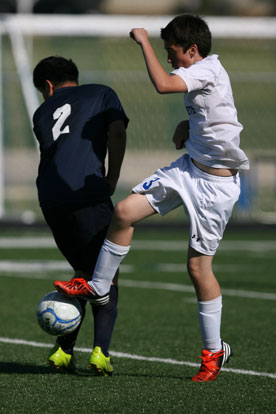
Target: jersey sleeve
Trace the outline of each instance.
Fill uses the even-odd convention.
[[[187,68],[181,67],[170,73],[173,75],[177,75],[183,79],[187,86],[189,92],[199,90],[206,88],[210,84],[215,84],[215,79],[216,75],[212,69],[206,65],[200,64],[195,64]]]
[[[105,94],[104,98],[104,102],[105,118],[108,125],[114,121],[118,120],[122,120],[124,122],[126,129],[128,124],[129,120],[125,113],[125,112],[117,95],[113,89],[109,88],[108,88]]]

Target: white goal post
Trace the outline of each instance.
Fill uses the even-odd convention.
[[[30,123],[34,112],[39,105],[38,95],[32,83],[32,69],[30,65],[31,60],[25,43],[24,36],[70,36],[77,37],[81,36],[118,37],[127,37],[131,28],[136,27],[143,27],[147,29],[151,37],[160,37],[160,28],[165,27],[174,16],[110,15],[37,15],[20,14],[16,15],[0,15],[0,220],[4,215],[4,200],[5,196],[4,181],[4,160],[3,137],[4,131],[3,126],[5,121],[3,113],[3,87],[1,43],[2,35],[9,35],[12,51]],[[276,39],[276,18],[272,17],[223,17],[207,16],[205,18],[211,30],[213,37],[223,39],[232,38],[255,39]]]
[[[159,36],[161,28],[166,26],[174,16],[156,16],[134,15],[55,15],[32,15],[22,14],[20,15],[0,15],[0,33],[9,32],[11,27],[15,27],[26,35],[60,35],[85,36],[83,35],[96,36],[116,36],[123,37],[127,36],[131,28],[136,27],[143,27],[147,29],[150,36]],[[276,17],[230,17],[208,16],[204,19],[208,22],[213,38],[276,38]]]

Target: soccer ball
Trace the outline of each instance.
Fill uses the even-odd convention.
[[[36,312],[38,322],[41,328],[50,335],[63,336],[73,332],[79,325],[81,321],[82,311],[79,301],[75,298],[70,298],[56,291],[54,291],[45,295],[38,304]]]

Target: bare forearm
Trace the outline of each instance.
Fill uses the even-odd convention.
[[[151,80],[156,90],[160,93],[166,93],[166,86],[168,81],[169,75],[165,71],[159,62],[153,49],[149,41],[150,40],[145,39],[141,45],[142,50],[144,57],[148,73]]]
[[[172,76],[167,73],[163,68],[159,62],[148,38],[148,34],[146,30],[142,28],[136,28],[131,30],[130,37],[135,40],[137,44],[141,46],[143,53],[149,76],[156,90],[160,93],[187,92],[187,87],[184,81],[178,76]]]

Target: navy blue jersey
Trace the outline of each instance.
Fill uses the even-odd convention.
[[[33,118],[34,131],[40,145],[41,156],[38,173],[37,184],[40,206],[44,209],[61,205],[81,204],[87,202],[99,202],[108,199],[109,195],[104,179],[105,174],[104,167],[104,162],[107,150],[108,128],[110,123],[117,120],[123,120],[127,127],[128,120],[116,93],[109,87],[97,84],[86,85],[60,88],[55,91],[53,96],[46,100],[36,111]]]

